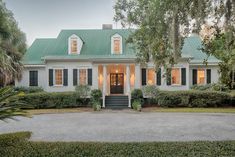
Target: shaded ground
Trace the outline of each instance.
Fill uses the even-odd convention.
[[[32,140],[47,141],[96,141],[119,142],[144,141],[183,141],[206,140],[214,141],[219,140],[235,140],[235,114],[215,113],[140,113],[131,111],[115,111],[93,112],[70,113],[56,114],[50,114],[36,115],[32,118],[17,117],[20,121],[9,120],[8,123],[0,122],[0,133],[14,132],[19,131],[33,131]]]

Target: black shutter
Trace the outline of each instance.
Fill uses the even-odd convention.
[[[186,68],[181,68],[181,83],[182,85],[186,85]]]
[[[156,81],[158,86],[162,85],[161,84],[161,68],[159,68],[159,70],[157,72],[157,78],[156,76],[157,80]]]
[[[77,86],[78,76],[78,70],[77,69],[73,69],[73,85],[76,86]]]
[[[53,86],[53,69],[49,69],[49,86]]]
[[[207,69],[207,84],[211,84],[211,69]]]
[[[92,69],[88,69],[88,85],[92,86]]]
[[[63,84],[64,86],[68,86],[68,69],[63,69]]]
[[[142,69],[142,86],[145,86],[146,84],[146,69]]]
[[[197,69],[193,69],[192,73],[193,81],[193,85],[196,85],[197,83]]]
[[[29,71],[29,86],[38,86],[38,71]]]
[[[168,68],[167,71],[167,84],[168,86],[171,85],[171,68]]]

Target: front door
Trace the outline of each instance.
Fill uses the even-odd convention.
[[[113,94],[123,94],[124,92],[124,74],[122,73],[111,73],[110,76],[110,93]]]

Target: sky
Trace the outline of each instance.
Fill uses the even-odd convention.
[[[65,29],[101,29],[103,24],[113,24],[113,28],[122,28],[113,21],[114,13],[113,7],[115,3],[115,0],[2,0],[6,3],[6,7],[13,12],[15,18],[18,23],[20,29],[26,34],[27,43],[29,47],[36,38],[54,38],[58,36],[60,30]]]

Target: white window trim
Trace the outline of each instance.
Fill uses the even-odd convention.
[[[206,85],[207,83],[207,68],[197,68],[197,85]],[[203,70],[204,72],[205,77],[204,82],[203,84],[199,84],[198,81],[198,72],[199,70]]]
[[[181,77],[182,73],[182,67],[172,67],[171,70],[171,86],[182,86],[182,81],[181,79],[182,75]],[[172,81],[173,83],[172,78],[172,69],[181,69],[179,70],[180,72],[179,78],[180,76],[179,81],[181,83],[177,84],[173,84]]]
[[[63,86],[64,78],[64,69],[62,68],[53,68],[53,86],[56,87],[63,87],[64,85]],[[56,82],[56,78],[55,71],[57,70],[62,70],[62,84],[61,85],[57,85]]]
[[[78,71],[77,76],[78,74],[77,79],[78,83],[76,84],[80,85],[80,71],[78,70],[82,69],[80,70],[86,70],[86,85],[88,85],[88,69],[90,68],[85,67],[87,68],[82,68],[81,66],[81,68],[77,68]]]
[[[122,40],[122,36],[118,34],[114,34],[111,38],[111,54],[115,55],[119,55],[123,54],[123,45],[122,42],[123,44]],[[120,54],[115,54],[114,49],[114,39],[116,38],[120,38]]]
[[[157,82],[157,74],[153,67],[150,67],[146,69],[146,85],[144,86],[148,86],[149,85],[148,82],[148,70],[149,70],[153,69],[155,74],[154,77],[154,84],[153,84],[155,87],[157,83],[156,80]],[[152,86],[152,85],[151,85],[151,86]]]
[[[71,46],[71,42],[72,38],[76,38],[77,44],[77,50],[76,54],[78,54],[79,56],[83,43],[82,45],[82,41],[77,35],[73,34],[73,35],[69,37],[68,42],[68,54],[74,55],[76,53],[72,52]]]

